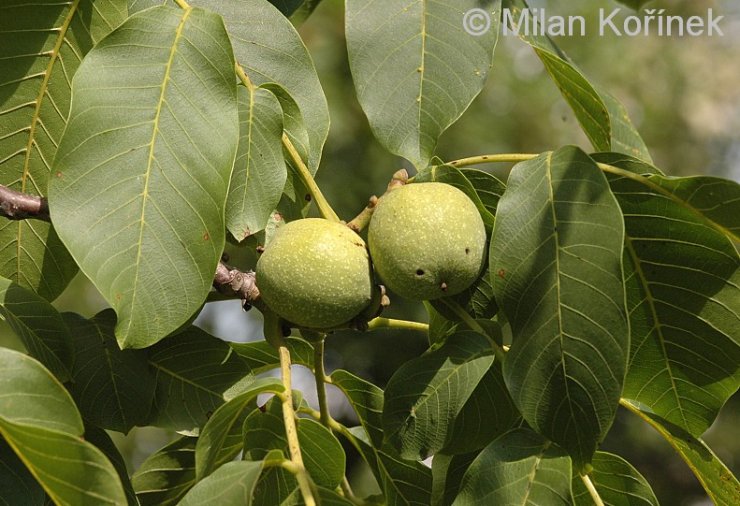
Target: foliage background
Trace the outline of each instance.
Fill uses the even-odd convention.
[[[598,10],[620,7],[612,0],[529,0],[532,7],[546,8],[549,15],[583,14],[591,31],[587,37],[558,38],[557,42],[595,84],[604,86],[624,103],[650,150],[657,166],[670,175],[708,174],[740,180],[740,3],[735,0],[667,0],[651,2],[647,8],[666,9],[668,13],[685,16],[706,14],[708,8],[723,16],[724,37],[673,38],[597,36]],[[530,48],[515,37],[502,37],[496,52],[491,80],[461,120],[442,137],[437,154],[445,160],[486,153],[507,152],[535,153],[574,143],[587,150],[590,146],[573,115]],[[343,36],[343,1],[325,0],[299,30],[311,52],[329,102],[332,124],[317,181],[341,217],[348,220],[359,211],[370,195],[382,193],[392,173],[405,164],[402,160],[386,152],[373,138],[354,94]],[[710,504],[694,476],[663,439],[640,421],[621,412],[603,448],[625,456],[649,480],[662,504],[681,505]],[[422,334],[377,331],[372,334],[342,333],[328,339],[327,361],[329,370],[341,366],[383,386],[395,369],[427,348]],[[195,323],[225,339],[239,341],[261,339],[260,315],[255,311],[244,315],[237,301],[211,304]],[[704,438],[734,473],[740,472],[740,397],[734,396]],[[156,429],[135,429],[128,435],[115,438],[132,469],[173,436]],[[61,310],[73,310],[90,317],[104,306],[102,299],[81,274],[54,305]],[[422,320],[425,316],[422,306],[394,299],[389,315]],[[245,269],[254,265],[254,253],[234,250],[232,262]],[[341,395],[332,391],[333,411],[340,420],[351,416],[351,409],[341,404]],[[4,322],[0,322],[0,345],[21,348]],[[296,388],[304,390],[311,402],[312,380],[298,371]],[[372,487],[359,465],[350,471],[359,483],[355,488]],[[491,172],[505,180],[509,167],[491,166]]]

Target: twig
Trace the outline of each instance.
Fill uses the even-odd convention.
[[[425,323],[411,321],[392,319],[377,317],[369,322],[368,326],[368,330],[372,330],[382,328],[402,329],[423,332],[429,332],[429,325]]]
[[[604,503],[594,485],[590,478],[587,474],[585,474],[580,476],[589,493],[596,506],[604,506]]]
[[[348,227],[358,233],[368,225],[371,219],[379,199],[377,196],[371,196],[367,205],[354,219],[347,223]],[[391,181],[387,184],[386,194],[393,190],[406,184],[409,180],[408,172],[404,169],[401,169],[393,174]]]
[[[217,267],[213,282],[214,288],[221,294],[241,298],[244,309],[247,310],[252,306],[256,306],[260,310],[264,307],[260,296],[260,292],[256,284],[256,276],[254,272],[250,271],[244,272],[226,265],[223,261],[220,261]]]
[[[50,222],[48,203],[45,198],[18,192],[0,184],[0,215],[11,220],[35,219]]]

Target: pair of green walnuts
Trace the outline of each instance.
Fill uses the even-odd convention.
[[[257,263],[256,278],[263,301],[274,313],[296,326],[312,329],[333,329],[351,321],[368,310],[378,293],[373,277],[374,270],[386,286],[398,295],[415,300],[430,300],[457,294],[469,287],[479,277],[485,258],[486,230],[476,206],[461,190],[443,183],[430,182],[407,184],[392,190],[379,199],[374,209],[368,232],[369,251],[361,237],[345,225],[321,219],[310,218],[293,221],[279,229]]]

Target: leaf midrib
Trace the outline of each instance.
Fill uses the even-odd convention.
[[[140,273],[143,237],[145,225],[145,217],[148,198],[150,179],[154,157],[154,150],[159,129],[160,118],[164,103],[167,86],[171,79],[171,72],[177,49],[179,42],[183,35],[185,23],[192,12],[192,7],[183,11],[183,15],[175,31],[175,36],[170,51],[166,66],[159,97],[153,122],[152,135],[150,142],[150,147],[147,159],[147,164],[142,195],[142,204],[139,223],[139,237],[137,243],[134,278],[130,306],[132,309],[135,305]],[[133,318],[128,318],[128,323],[125,335],[127,339],[133,322]]]
[[[35,106],[29,129],[28,140],[26,145],[21,180],[21,192],[26,194],[26,184],[30,174],[30,159],[33,146],[35,143],[35,135],[36,127],[40,119],[41,107],[47,92],[53,68],[56,63],[63,43],[72,20],[77,12],[80,0],[74,0],[64,21],[59,28],[58,36],[53,48],[49,54],[50,58],[45,70],[44,75],[35,100]],[[22,272],[21,262],[22,254],[22,232],[25,221],[20,219],[17,224],[16,255],[16,272],[19,277]]]

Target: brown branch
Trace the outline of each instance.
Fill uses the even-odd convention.
[[[223,262],[219,262],[213,281],[213,286],[219,293],[228,297],[235,297],[241,299],[246,310],[253,305],[260,307],[259,291],[256,285],[254,272],[244,272],[228,266]],[[50,222],[48,203],[45,198],[21,193],[0,184],[0,216],[13,220],[36,219]]]
[[[48,203],[45,198],[18,192],[0,184],[0,215],[11,220],[15,220],[36,219],[44,221],[50,221]]]

